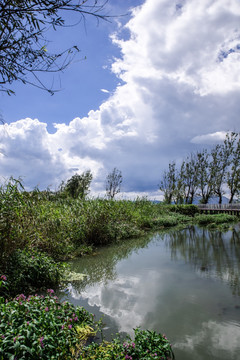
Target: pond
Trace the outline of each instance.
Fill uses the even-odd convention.
[[[138,326],[166,334],[170,340],[177,360],[235,360],[240,359],[240,224],[225,232],[192,226],[178,231],[172,230],[133,240],[129,240],[99,249],[94,255],[78,259],[71,262],[72,271],[87,274],[83,281],[70,283],[68,300],[77,305],[83,306],[99,318],[103,315],[105,324],[104,337],[109,340],[117,332],[133,334],[132,329]]]

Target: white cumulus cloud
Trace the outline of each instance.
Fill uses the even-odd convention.
[[[128,38],[121,38],[121,26],[118,33],[111,35],[114,43],[121,50],[121,57],[112,62],[112,72],[122,81],[99,109],[91,110],[86,118],[75,118],[69,123],[55,125],[56,133],[50,134],[43,120],[23,119],[1,127],[0,133],[1,137],[1,174],[5,176],[14,175],[22,175],[29,186],[34,186],[38,184],[42,186],[55,185],[75,173],[89,169],[93,170],[95,181],[93,188],[96,192],[103,190],[106,173],[116,166],[123,172],[123,190],[131,192],[143,192],[156,191],[162,172],[172,160],[181,160],[197,147],[221,141],[226,131],[239,131],[240,93],[240,4],[238,0],[202,0],[198,2],[194,0],[177,1],[159,0],[146,0],[143,5],[132,10],[132,16],[125,28],[129,34]]]

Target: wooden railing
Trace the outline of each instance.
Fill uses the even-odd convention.
[[[238,203],[236,204],[199,204],[197,205],[200,211],[200,212],[205,213],[228,213],[234,215],[240,215],[240,204]]]
[[[239,204],[235,204],[235,203],[233,204],[198,204],[199,209],[217,210],[240,210],[240,202]]]

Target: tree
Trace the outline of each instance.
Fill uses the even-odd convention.
[[[163,177],[161,182],[160,183],[159,188],[164,194],[164,202],[168,203],[166,204],[171,204],[172,200],[173,201],[176,189],[176,181],[177,175],[176,168],[176,164],[177,163],[173,162],[169,164],[169,166],[168,171],[164,171]]]
[[[109,199],[113,199],[114,198],[116,194],[120,193],[120,192],[122,181],[123,180],[121,171],[119,170],[116,167],[107,175],[106,180],[106,192],[107,196]]]
[[[198,174],[199,176],[198,167],[198,160],[196,154],[192,154],[184,161],[183,161],[180,172],[180,180],[182,184],[182,191],[184,195],[184,203],[188,204],[192,204],[193,202],[194,197],[197,191],[199,183]]]
[[[55,90],[45,86],[40,77],[41,72],[56,72],[63,71],[69,64],[75,54],[79,51],[77,45],[58,53],[49,53],[47,47],[49,42],[46,36],[48,29],[56,29],[65,25],[65,21],[64,16],[68,13],[77,13],[83,21],[87,15],[93,15],[97,20],[102,19],[108,20],[109,16],[103,14],[103,10],[104,6],[108,0],[5,0],[0,0],[0,91],[5,91],[10,95],[14,93],[9,87],[14,81],[20,81],[25,84],[30,84],[45,90],[53,94]]]
[[[230,196],[229,203],[232,203],[234,196],[240,194],[240,134],[234,133],[231,135],[235,136],[235,141],[234,148],[231,155],[231,162],[228,170],[226,175],[227,183],[228,187],[230,191]]]
[[[212,164],[214,175],[214,192],[219,198],[219,204],[223,203],[222,202],[222,198],[224,193],[223,187],[226,183],[226,173],[227,169],[231,162],[231,156],[233,152],[235,140],[236,140],[236,135],[233,133],[227,133],[223,144],[221,145],[218,144],[212,151],[211,156],[212,154]]]
[[[201,203],[206,204],[207,204],[209,200],[212,196],[214,192],[214,162],[211,161],[210,155],[207,151],[206,149],[205,149],[200,152],[197,152],[198,165],[199,183],[199,194],[201,197]]]
[[[86,196],[89,192],[89,188],[93,177],[91,171],[89,170],[87,171],[82,173],[81,175],[77,174],[73,175],[67,182],[65,187],[65,191],[72,197],[76,199],[77,198],[85,199]]]

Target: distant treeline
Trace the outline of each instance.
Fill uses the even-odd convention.
[[[169,204],[173,203],[186,204],[192,204],[195,197],[201,197],[201,203],[207,204],[213,196],[218,197],[219,204],[221,204],[223,196],[226,192],[229,194],[229,203],[232,203],[234,198],[240,195],[240,133],[231,132],[227,134],[223,144],[217,144],[210,152],[206,149],[193,153],[184,160],[178,169],[175,162],[170,163],[168,169],[164,173],[160,183],[159,188],[164,194],[164,201]]]

